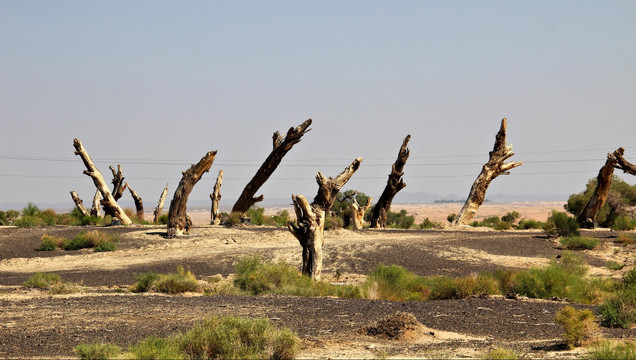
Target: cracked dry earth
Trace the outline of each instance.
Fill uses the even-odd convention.
[[[160,273],[173,272],[178,265],[184,265],[202,280],[211,276],[229,278],[237,262],[243,257],[259,253],[262,259],[301,265],[301,249],[296,239],[284,229],[265,227],[197,227],[192,236],[165,240],[165,227],[139,227],[107,227],[99,230],[118,233],[121,239],[119,249],[113,252],[95,253],[89,250],[41,252],[35,250],[43,234],[68,238],[85,229],[62,227],[31,229],[1,228],[0,234],[0,358],[67,358],[73,356],[72,348],[81,343],[104,341],[126,347],[150,335],[167,336],[187,329],[207,316],[221,314],[268,318],[275,324],[293,329],[302,338],[300,358],[373,358],[385,356],[403,358],[479,358],[485,351],[498,347],[509,348],[533,358],[570,358],[587,354],[584,349],[564,350],[560,328],[554,321],[554,314],[567,303],[557,301],[513,300],[496,297],[416,302],[394,302],[358,299],[306,298],[286,296],[245,296],[188,294],[172,295],[120,292],[134,282],[136,274],[149,271]],[[497,232],[493,231],[367,230],[356,232],[341,230],[326,233],[323,279],[336,282],[335,271],[341,273],[339,282],[358,283],[379,264],[396,264],[420,275],[443,275],[458,276],[504,268],[514,269],[545,266],[563,250],[540,232],[524,231]],[[621,272],[608,270],[603,266],[608,259],[634,266],[634,245],[614,244],[615,233],[600,231],[589,234],[604,240],[599,248],[584,253],[594,276],[620,276]],[[362,335],[358,330],[398,311],[413,314],[426,330],[401,341]],[[60,273],[64,281],[81,283],[85,291],[69,295],[52,295],[24,288],[20,285],[35,271]],[[602,329],[602,337],[634,338],[636,329]],[[595,306],[576,305],[594,310]]]

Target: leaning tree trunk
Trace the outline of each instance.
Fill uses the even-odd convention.
[[[625,149],[621,147],[612,153],[608,153],[605,165],[599,171],[597,178],[597,185],[590,199],[583,210],[577,217],[577,221],[581,227],[590,229],[596,227],[596,217],[608,199],[613,175],[614,169],[619,169],[636,176],[636,167],[630,163],[623,157]]]
[[[265,183],[275,170],[289,150],[296,144],[301,141],[302,136],[311,129],[307,129],[311,124],[313,120],[309,119],[297,127],[291,127],[285,135],[281,135],[277,130],[273,136],[273,149],[252,179],[246,186],[231,210],[232,213],[238,213],[242,215],[255,203],[263,200],[263,194],[257,197],[253,197],[264,183]]]
[[[83,205],[83,201],[81,199],[75,191],[71,191],[70,193],[72,197],[72,199],[76,205],[77,208],[83,216],[87,217],[90,216],[89,212],[87,211]]]
[[[159,199],[157,207],[155,209],[153,215],[154,213],[153,223],[158,223],[159,219],[162,214],[165,200],[167,196],[168,190],[168,185],[167,183]]]
[[[94,195],[90,212],[91,217],[92,216],[98,216],[99,214],[101,195],[100,190],[96,190],[95,195]]]
[[[128,184],[124,182],[124,177],[121,170],[121,166],[117,164],[117,171],[111,166],[109,166],[113,176],[112,185],[113,183],[113,189],[112,193],[115,200],[118,201],[122,197],[125,190]]]
[[[288,229],[299,241],[303,249],[302,254],[303,263],[302,266],[302,274],[309,276],[313,279],[319,280],[322,268],[322,248],[324,241],[324,228],[325,214],[329,211],[335,200],[337,194],[340,190],[349,180],[354,173],[359,168],[362,158],[357,158],[341,173],[334,179],[325,177],[320,171],[316,176],[316,181],[319,187],[317,194],[311,205],[303,195],[292,195],[292,199],[296,216],[296,223],[288,222]]]
[[[223,177],[223,170],[219,170],[218,176],[217,177],[216,182],[213,188],[213,192],[210,194],[211,202],[212,202],[211,207],[211,218],[210,225],[220,225],[219,210],[219,204],[221,197],[221,193],[220,193]]]
[[[102,206],[107,214],[112,214],[113,217],[119,219],[122,224],[127,225],[133,224],[132,222],[115,200],[108,187],[108,186],[101,173],[94,164],[92,160],[84,148],[80,140],[74,139],[75,154],[80,156],[82,159],[86,168],[83,173],[91,177],[95,185],[100,192],[103,198],[101,201]]]
[[[142,198],[129,186],[128,185],[128,189],[134,201],[136,209],[136,215],[139,221],[143,221],[145,216]]]
[[[372,201],[372,197],[369,197],[366,204],[363,206],[359,205],[355,197],[351,206],[353,222],[353,229],[358,230],[362,229],[363,224],[364,220],[364,213],[368,210],[370,206]]]
[[[390,209],[391,204],[394,197],[398,192],[406,186],[406,184],[403,180],[403,169],[411,151],[406,147],[411,137],[412,136],[408,135],[404,139],[395,162],[392,166],[392,170],[387,182],[387,184],[377,203],[374,207],[371,223],[371,228],[385,228],[387,221],[387,214]]]
[[[455,218],[452,224],[455,226],[467,224],[473,217],[479,207],[483,204],[487,190],[492,180],[501,175],[508,175],[510,170],[523,164],[523,162],[518,163],[514,162],[505,163],[505,161],[514,155],[511,145],[506,145],[506,131],[507,123],[506,118],[502,118],[500,131],[497,133],[493,150],[489,155],[489,161],[483,165],[482,171],[473,184],[468,197],[464,205]]]
[[[196,165],[192,165],[189,169],[183,172],[182,178],[173,196],[169,209],[167,229],[167,237],[173,237],[181,235],[188,234],[192,225],[190,219],[186,213],[186,209],[188,197],[194,186],[200,179],[202,175],[210,170],[216,155],[217,151],[211,151],[206,154]]]

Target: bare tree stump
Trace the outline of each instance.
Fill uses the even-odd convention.
[[[142,198],[129,186],[128,185],[128,189],[134,201],[136,209],[136,215],[139,221],[143,221],[145,216]]]
[[[125,214],[123,210],[115,200],[110,191],[101,173],[94,164],[88,154],[83,147],[81,141],[75,138],[73,144],[76,150],[75,154],[80,156],[83,161],[86,168],[88,169],[82,172],[92,178],[95,185],[100,192],[103,198],[101,203],[106,213],[111,215],[125,225],[130,225],[132,222],[129,217]]]
[[[72,199],[76,205],[77,208],[83,216],[87,217],[90,216],[89,212],[87,211],[83,205],[83,202],[76,192],[77,191],[72,191],[70,192]]]
[[[117,165],[117,171],[111,166],[109,166],[113,176],[112,185],[113,183],[113,189],[112,193],[115,200],[118,201],[122,197],[125,190],[128,184],[124,182],[124,177],[121,170],[121,165]]]
[[[332,206],[337,194],[340,190],[349,180],[359,167],[363,158],[357,158],[341,173],[334,179],[325,177],[320,171],[316,176],[316,181],[319,187],[317,194],[311,205],[303,195],[292,195],[292,200],[296,216],[296,223],[288,222],[288,229],[298,240],[303,249],[302,256],[303,261],[302,270],[302,274],[309,276],[313,279],[319,280],[322,268],[322,249],[324,242],[324,225],[325,215]]]
[[[367,198],[367,203],[363,206],[359,205],[357,201],[354,196],[353,200],[353,204],[351,206],[353,221],[353,229],[358,230],[362,229],[364,221],[364,213],[368,210],[370,206],[372,201],[372,197]]]
[[[210,170],[216,155],[217,151],[211,151],[206,154],[197,164],[193,164],[190,168],[182,173],[183,175],[175,192],[169,208],[167,231],[167,236],[169,238],[181,235],[188,234],[191,227],[192,223],[186,212],[187,201],[190,193],[195,185],[200,179],[202,175]]]
[[[213,192],[210,194],[211,202],[212,202],[211,207],[211,218],[210,225],[220,225],[219,210],[219,204],[221,197],[221,193],[220,193],[223,177],[223,170],[219,170],[218,176],[217,177],[216,182],[213,188]]]
[[[596,217],[608,199],[613,175],[615,168],[636,176],[636,167],[630,163],[623,157],[625,149],[621,147],[612,153],[608,153],[606,163],[599,171],[597,178],[597,185],[590,199],[583,210],[577,217],[577,221],[582,228],[595,228],[596,224]]]
[[[242,215],[255,203],[263,200],[263,194],[257,197],[253,197],[260,188],[269,178],[275,170],[289,150],[296,144],[301,141],[302,136],[310,130],[308,128],[311,124],[313,120],[309,119],[297,127],[291,127],[283,137],[277,130],[273,136],[273,149],[252,179],[246,186],[231,210],[232,213],[239,213]]]
[[[96,190],[95,195],[94,195],[90,212],[91,217],[92,216],[98,216],[99,214],[100,206],[101,194],[99,190]]]
[[[159,219],[161,216],[163,211],[164,203],[168,193],[168,185],[167,183],[159,199],[157,206],[154,211],[154,214],[153,223],[158,223]]]
[[[371,228],[385,228],[387,221],[387,214],[390,209],[394,196],[402,189],[407,186],[403,179],[403,169],[410,154],[410,152],[407,146],[411,136],[407,135],[404,140],[395,162],[392,166],[392,170],[382,194],[373,209],[373,214],[371,224]]]
[[[493,150],[489,153],[489,161],[483,165],[482,170],[472,186],[468,197],[464,205],[457,215],[452,223],[455,226],[467,224],[473,217],[485,200],[486,192],[492,180],[501,175],[508,175],[510,170],[523,164],[523,162],[518,163],[514,162],[505,163],[505,161],[514,155],[511,145],[506,145],[506,131],[507,123],[506,118],[502,118],[500,131],[497,133]]]

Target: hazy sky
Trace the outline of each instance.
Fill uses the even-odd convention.
[[[271,150],[271,135],[312,118],[312,131],[292,149],[268,183],[261,189],[266,198],[287,198],[292,194],[316,195],[315,171],[334,177],[358,155],[364,158],[362,166],[347,186],[378,197],[405,135],[411,134],[411,155],[405,169],[406,191],[466,195],[491,150],[502,117],[508,117],[508,142],[514,144],[515,160],[526,164],[493,181],[488,193],[521,194],[568,194],[582,190],[588,178],[595,177],[608,152],[623,145],[628,160],[636,161],[636,1],[86,1],[1,1],[0,7],[0,202],[71,203],[69,191],[74,189],[89,203],[95,189],[73,149],[72,138],[79,138],[109,181],[108,165],[121,164],[127,181],[142,196],[147,207],[153,206],[167,181],[170,185],[170,199],[183,171],[211,150],[219,150],[215,164],[194,189],[190,199],[207,200],[219,169],[224,169],[223,199],[235,199]],[[622,177],[633,185],[636,179],[626,175]]]

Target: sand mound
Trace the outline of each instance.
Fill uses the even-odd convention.
[[[417,320],[415,316],[409,313],[399,311],[394,314],[386,317],[380,320],[376,323],[372,325],[366,326],[360,329],[359,332],[370,336],[375,336],[387,338],[394,340],[402,340],[408,338],[412,338],[421,332],[425,327]]]

